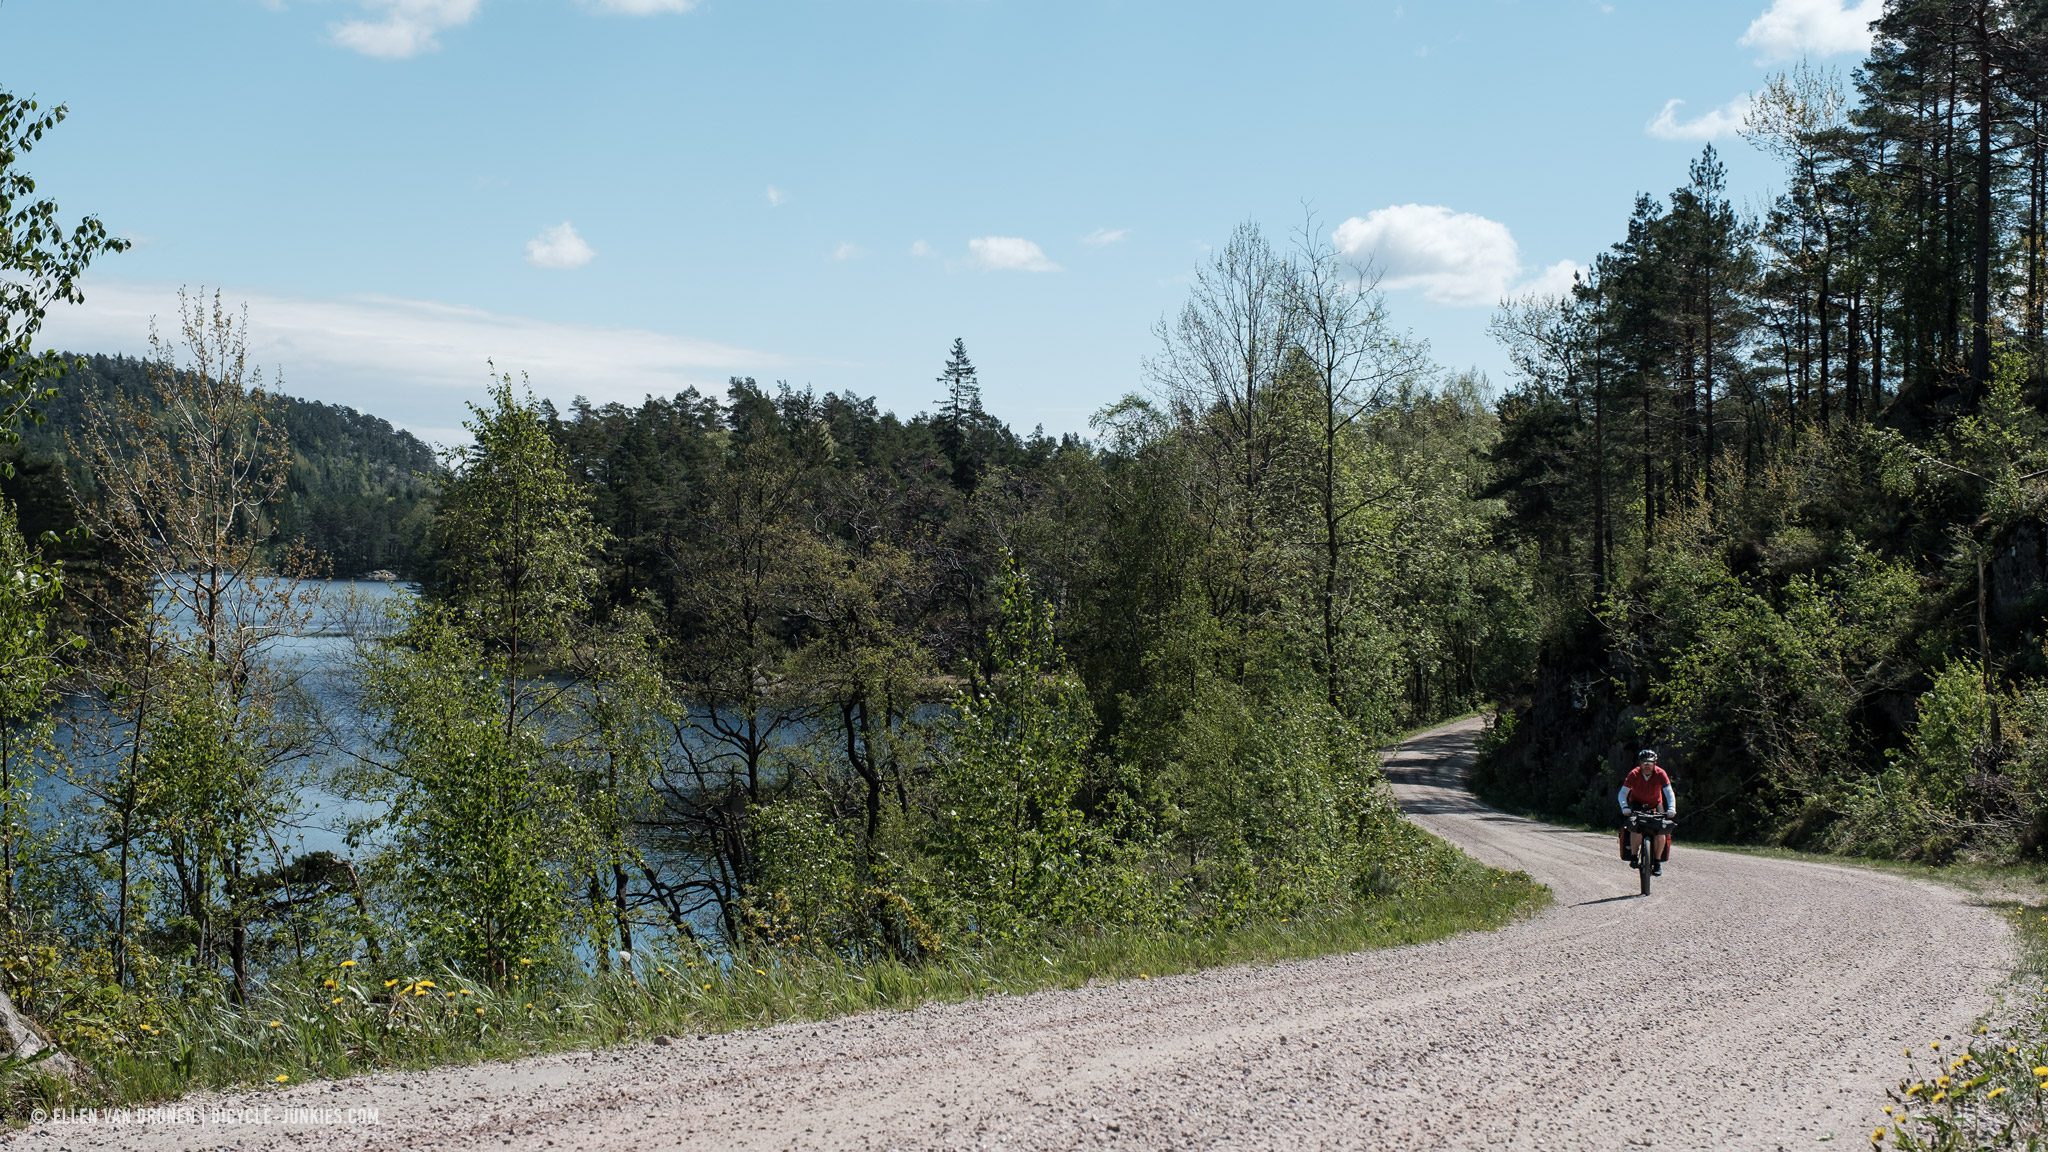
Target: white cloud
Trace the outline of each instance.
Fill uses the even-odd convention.
[[[836,261],[847,261],[856,259],[863,254],[859,247],[849,242],[842,242],[832,251],[831,258]]]
[[[1763,62],[1795,60],[1807,56],[1823,56],[1845,53],[1867,54],[1873,40],[1869,25],[1883,15],[1883,0],[1859,0],[1851,6],[1842,0],[1773,0],[1771,7],[1752,22],[1738,43],[1758,51]]]
[[[773,184],[767,185],[765,196],[768,203],[771,207],[778,207],[785,203],[788,198],[786,193]]]
[[[1332,239],[1340,252],[1379,271],[1382,288],[1420,290],[1431,302],[1453,305],[1491,305],[1500,299],[1522,270],[1518,247],[1507,226],[1485,217],[1432,205],[1406,204],[1377,209],[1363,217],[1348,218],[1336,228]]]
[[[973,262],[987,270],[1010,270],[1034,272],[1051,272],[1059,270],[1059,266],[1050,260],[1035,242],[1019,237],[985,236],[971,239],[968,244]]]
[[[1080,239],[1086,245],[1099,247],[1119,243],[1126,239],[1128,234],[1128,229],[1122,228],[1113,229],[1099,228]]]
[[[1712,140],[1732,136],[1739,132],[1751,107],[1751,95],[1744,93],[1725,104],[1687,121],[1678,120],[1678,110],[1686,102],[1675,98],[1667,101],[1658,114],[1645,125],[1646,133],[1655,138],[1667,140]]]
[[[460,429],[465,402],[480,399],[488,382],[486,360],[494,360],[498,370],[528,374],[536,393],[563,403],[580,394],[596,402],[636,402],[648,394],[671,394],[689,386],[721,394],[728,377],[788,370],[791,358],[640,329],[567,324],[424,301],[379,297],[320,299],[226,293],[222,298],[248,307],[251,362],[277,369],[288,394],[355,406],[441,443],[467,439]],[[146,354],[150,319],[166,330],[175,330],[178,304],[175,286],[96,280],[87,283],[85,304],[53,309],[43,329],[42,346],[81,352]]]
[[[440,49],[437,33],[469,23],[479,12],[483,0],[357,0],[365,16],[330,25],[330,39],[340,47],[383,59],[401,59]],[[700,0],[578,0],[580,7],[597,12],[631,16],[643,16],[688,12],[695,8]],[[262,0],[267,7],[282,7],[281,0]]]
[[[699,0],[578,0],[584,7],[608,13],[637,16],[687,12],[695,8]]]
[[[526,243],[527,261],[534,266],[549,269],[572,269],[588,264],[594,257],[594,252],[567,220],[558,225],[547,228]]]
[[[439,48],[436,33],[468,23],[478,12],[482,0],[362,0],[362,5],[373,18],[347,21],[331,26],[330,35],[336,45],[370,56],[387,59],[402,59]]]
[[[920,239],[913,242],[908,253],[914,258],[923,259],[932,257],[935,253],[931,246],[924,240]]]
[[[1572,289],[1575,276],[1582,273],[1583,269],[1574,261],[1567,259],[1553,263],[1509,290],[1505,295],[1516,298],[1531,296],[1555,297],[1567,295]]]

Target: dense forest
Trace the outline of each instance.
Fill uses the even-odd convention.
[[[353,577],[381,569],[409,578],[423,571],[432,500],[442,469],[430,446],[381,419],[344,406],[301,399],[273,391],[266,392],[271,414],[293,452],[286,492],[273,517],[272,531],[277,545],[301,544],[317,553],[335,577]],[[38,421],[24,426],[12,455],[17,475],[0,484],[16,504],[24,530],[34,539],[43,530],[62,530],[76,525],[71,488],[91,500],[94,480],[74,444],[87,412],[158,395],[145,358],[65,355],[63,372],[52,381],[56,391],[37,407]],[[86,559],[91,549],[73,549],[76,559]]]
[[[1494,319],[1517,373],[1498,408],[1502,429],[1490,491],[1509,503],[1500,543],[1532,578],[1542,657],[1516,707],[1502,716],[1483,782],[1494,797],[1547,811],[1608,820],[1614,783],[1637,745],[1666,748],[1695,833],[1936,860],[1962,850],[2038,852],[2048,828],[2048,666],[2041,623],[2048,600],[2048,338],[2048,199],[2048,7],[2019,0],[1899,0],[1886,6],[1869,59],[1849,78],[1802,65],[1758,93],[1744,135],[1784,163],[1783,190],[1759,218],[1730,204],[1719,159],[1710,147],[1666,198],[1641,197],[1615,245],[1594,258],[1568,298],[1508,303]]]

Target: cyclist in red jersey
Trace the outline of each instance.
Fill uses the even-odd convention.
[[[1621,857],[1626,861],[1632,860],[1638,835],[1629,832],[1627,818],[1632,809],[1659,811],[1674,818],[1676,814],[1675,792],[1668,775],[1658,763],[1658,755],[1654,750],[1645,749],[1638,753],[1636,766],[1628,773],[1617,795],[1623,822],[1620,838]],[[1653,875],[1661,875],[1661,863],[1669,856],[1670,838],[1667,834],[1655,836]]]

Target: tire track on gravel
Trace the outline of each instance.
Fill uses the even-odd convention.
[[[1387,775],[1414,820],[1491,864],[1526,870],[1557,893],[1551,911],[1504,929],[1411,947],[886,1013],[645,1046],[193,1100],[200,1105],[380,1109],[377,1126],[47,1127],[13,1133],[5,1143],[25,1149],[351,1149],[1096,1148],[1801,1148],[1863,1139],[1900,1064],[1898,1048],[1965,1030],[2013,967],[2012,941],[1999,918],[1940,885],[1853,869],[1679,849],[1651,899],[1641,899],[1610,838],[1507,816],[1482,807],[1460,786],[1478,728],[1469,720],[1421,735],[1389,752]],[[1646,971],[1643,940],[1654,940],[1662,970]]]

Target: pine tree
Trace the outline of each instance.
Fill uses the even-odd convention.
[[[937,414],[937,430],[940,446],[952,466],[952,477],[957,488],[971,492],[977,485],[986,462],[983,429],[987,419],[982,407],[977,370],[966,355],[963,338],[955,338],[942,374],[936,380],[947,388]]]

